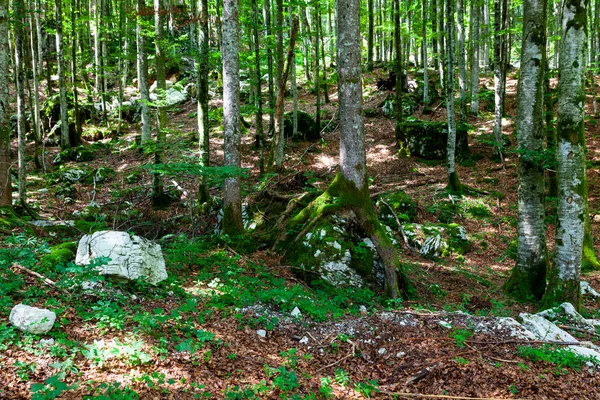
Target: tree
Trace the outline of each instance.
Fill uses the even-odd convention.
[[[11,132],[9,120],[9,65],[10,53],[8,39],[8,30],[9,21],[8,0],[0,0],[0,206],[12,206],[12,193],[10,169],[11,165],[10,154],[10,134]]]
[[[446,14],[448,17],[446,25],[447,33],[446,41],[447,47],[446,55],[447,69],[447,80],[446,84],[447,106],[448,135],[447,142],[447,162],[448,184],[448,190],[452,193],[461,193],[462,190],[455,164],[456,138],[455,93],[454,95],[455,85],[455,63],[454,59],[455,55],[454,45],[455,41],[454,0],[446,0]]]
[[[374,42],[374,17],[375,19],[374,10],[374,0],[368,0],[367,5],[368,3],[368,26],[367,57],[367,69],[369,72],[373,71],[373,64]]]
[[[558,83],[557,147],[558,207],[554,265],[549,274],[548,287],[542,301],[542,308],[548,308],[563,302],[570,302],[578,309],[580,305],[580,279],[584,234],[586,203],[585,133],[584,128],[585,84],[587,33],[586,0],[564,0],[563,5],[562,16],[562,35],[559,58],[559,68],[561,72]]]
[[[506,40],[507,16],[508,0],[494,0],[494,28],[495,32],[494,45],[494,77],[495,105],[494,138],[495,142],[493,159],[499,162],[503,162],[503,154],[504,138],[502,132],[502,121],[504,110],[505,89],[506,49]]]
[[[223,64],[223,113],[224,135],[224,165],[237,168],[241,167],[240,146],[241,138],[240,123],[239,50],[239,37],[238,0],[223,0],[223,7],[222,38],[223,42],[222,50]],[[223,202],[223,234],[234,235],[243,233],[243,226],[241,200],[241,185],[239,176],[225,178]]]
[[[472,54],[471,77],[471,113],[477,115],[479,112],[479,96],[478,89],[479,91],[480,55],[479,51],[480,47],[480,15],[481,5],[478,0],[473,0],[472,7],[473,12],[471,17],[472,21],[473,34],[472,41]]]
[[[531,296],[540,300],[544,292],[546,271],[548,266],[544,218],[545,214],[544,200],[545,194],[544,166],[539,159],[543,155],[545,138],[544,119],[545,106],[544,91],[544,83],[546,60],[547,0],[525,0],[523,6],[523,31],[520,78],[518,84],[516,127],[519,153],[518,242],[517,261],[510,278],[504,287],[506,291],[521,299],[525,299]]]
[[[429,103],[429,87],[427,53],[427,0],[422,0],[422,47],[423,69],[423,79],[424,83],[423,90],[423,103],[426,107]]]
[[[144,22],[143,17],[145,10],[145,0],[138,0],[137,5],[137,25],[136,29],[137,39],[137,54],[138,68],[139,88],[141,99],[141,120],[142,124],[141,141],[142,146],[152,142],[151,132],[151,128],[149,110],[149,104],[150,100],[148,82],[148,64],[146,52],[146,33],[144,27]]]
[[[199,23],[198,24],[198,43],[199,47],[197,88],[198,92],[197,101],[198,105],[198,114],[197,119],[198,123],[199,145],[200,156],[199,157],[200,166],[208,168],[210,159],[209,124],[208,84],[209,74],[209,40],[208,17],[208,0],[198,0]],[[208,189],[208,185],[205,177],[202,176],[199,190],[199,203],[207,203],[210,199],[210,195]],[[257,19],[258,10],[254,9],[254,12]],[[260,110],[262,120],[262,102]],[[261,124],[261,135],[262,137],[262,122]],[[255,41],[259,42],[257,36]]]
[[[464,0],[456,0],[456,10],[458,22],[457,29],[457,42],[458,46],[457,53],[459,85],[459,120],[464,121],[466,117],[466,105],[467,95],[466,91],[467,87],[467,79],[465,53],[465,34],[464,11]],[[447,18],[452,20],[452,24],[454,24],[454,14],[447,14]],[[450,42],[455,40],[453,38],[448,38],[448,49],[450,52]],[[453,69],[448,69],[448,74],[453,73]]]

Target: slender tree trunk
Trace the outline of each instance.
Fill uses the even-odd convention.
[[[373,63],[374,41],[374,17],[375,19],[374,10],[374,6],[373,4],[374,0],[368,0],[367,5],[368,3],[368,30],[367,53],[367,69],[369,72],[373,71]]]
[[[439,65],[439,56],[438,41],[437,34],[438,36],[437,21],[437,12],[438,14],[437,5],[437,0],[431,0],[431,11],[430,15],[432,35],[432,60],[433,68],[437,69]]]
[[[478,92],[479,88],[480,56],[479,52],[480,46],[480,14],[481,6],[477,0],[474,0],[472,20],[473,22],[473,36],[472,41],[473,61],[471,65],[471,70],[472,74],[471,79],[471,113],[477,115],[479,111],[479,94]]]
[[[464,10],[464,0],[456,0],[456,10],[458,22],[457,28],[458,59],[459,81],[459,120],[464,121],[466,118],[466,105],[467,95],[466,91],[467,85],[467,80],[465,54],[465,33]],[[449,19],[452,16],[448,16]],[[450,73],[449,69],[448,73]]]
[[[542,308],[548,308],[566,301],[574,305],[576,309],[580,309],[580,279],[585,223],[586,199],[587,186],[585,162],[585,137],[584,124],[585,74],[586,66],[585,59],[587,37],[586,0],[565,0],[563,4],[562,23],[563,30],[559,60],[560,75],[558,85],[558,120],[557,124],[558,146],[557,150],[558,172],[558,220],[556,236],[554,265],[549,274],[548,287],[542,301]]]
[[[428,18],[427,13],[427,0],[422,0],[422,46],[423,68],[423,78],[424,84],[423,89],[423,103],[426,107],[429,103],[429,86],[427,54],[427,22]]]
[[[11,130],[9,120],[10,111],[9,108],[9,61],[10,57],[9,40],[9,19],[8,0],[0,0],[0,206],[12,206],[12,193],[10,169],[11,165],[10,148]]]
[[[155,49],[155,63],[157,90],[158,99],[157,104],[157,116],[155,162],[156,165],[162,164],[163,161],[166,138],[167,115],[165,105],[166,80],[165,71],[164,38],[164,30],[163,26],[164,20],[164,5],[162,0],[154,0],[155,38],[154,37]],[[162,178],[160,174],[155,172],[153,175],[153,182],[152,197],[153,205],[157,206],[161,206],[165,204],[165,199]]]
[[[141,135],[141,144],[144,145],[148,144],[152,141],[151,130],[151,125],[149,111],[149,104],[150,100],[149,96],[148,77],[148,62],[146,52],[146,33],[143,26],[144,22],[143,15],[145,11],[145,0],[138,0],[137,7],[137,41],[137,55],[139,70],[139,87],[141,98],[141,120],[142,124]]]
[[[556,154],[557,136],[554,111],[556,103],[556,98],[555,91],[550,86],[549,63],[547,59],[547,65],[544,84],[545,110],[546,149],[552,154]],[[548,197],[558,197],[558,185],[556,170],[556,157],[554,156],[552,165],[548,170]]]
[[[439,55],[440,59],[439,68],[440,82],[443,88],[445,88],[446,77],[445,75],[446,53],[446,44],[445,40],[446,32],[446,28],[444,24],[444,12],[441,11],[437,13],[438,19],[438,41]],[[441,2],[440,6],[443,10],[446,0],[438,0]]]
[[[269,136],[273,134],[275,121],[274,109],[275,103],[275,97],[273,59],[271,41],[272,34],[271,17],[270,0],[264,0],[263,5],[264,18],[266,29],[267,41],[266,39],[268,71],[268,92],[269,116],[270,114],[269,123],[270,121],[269,130]]]
[[[324,100],[327,105],[330,101],[328,90],[329,92],[327,73],[326,53],[325,48],[325,35],[323,30],[322,21],[323,19],[321,15],[317,21],[318,29],[321,42],[321,58],[323,69],[322,67],[323,75],[323,90]]]
[[[296,51],[294,47],[293,52],[294,52],[292,57],[290,75],[292,97],[293,97],[292,125],[292,137],[296,137],[298,130],[298,98],[297,83],[296,60]],[[292,28],[294,24],[294,14],[293,12],[294,8],[291,4],[289,7],[289,23]]]
[[[321,84],[320,80],[319,45],[319,29],[318,18],[320,18],[320,11],[319,4],[317,1],[315,8],[314,28],[315,34],[315,71],[314,75],[315,87],[315,97],[316,95],[315,103],[316,109],[315,122],[315,135],[319,135],[321,128],[321,109],[320,98]]]
[[[199,56],[198,61],[198,76],[197,85],[198,95],[197,99],[198,115],[197,119],[199,139],[199,163],[201,167],[206,167],[210,166],[209,107],[208,83],[209,77],[209,37],[208,14],[208,0],[198,0],[198,10],[199,14],[198,33]],[[201,178],[199,189],[199,203],[202,204],[209,202],[210,198],[208,183],[205,174]]]
[[[446,4],[447,26],[446,30],[447,34],[446,40],[447,46],[447,83],[446,87],[447,101],[448,136],[447,143],[447,159],[448,181],[448,190],[453,193],[461,193],[462,189],[455,166],[456,138],[455,98],[454,90],[455,88],[455,80],[454,43],[455,41],[454,0],[446,0]]]
[[[518,245],[516,265],[509,280],[504,286],[505,290],[516,297],[524,300],[532,296],[540,300],[544,292],[546,271],[548,266],[544,217],[545,213],[544,200],[545,192],[544,167],[532,154],[541,154],[544,150],[545,135],[544,124],[544,83],[546,60],[546,36],[547,4],[546,0],[525,0],[523,5],[524,29],[522,42],[520,79],[518,85],[516,126],[518,145],[521,152],[519,159],[518,235]]]
[[[34,161],[37,169],[43,166],[41,150],[41,123],[40,110],[39,89],[38,60],[41,54],[36,54],[37,48],[36,39],[37,41],[35,22],[35,16],[30,14],[29,22],[30,34],[30,46],[32,71],[33,89],[33,98],[32,121],[34,132],[35,150]]]
[[[263,130],[263,112],[262,89],[261,63],[260,52],[259,17],[257,0],[252,0],[252,8],[254,16],[253,23],[254,21],[254,52],[256,91],[255,100],[257,109],[255,123],[255,133],[256,143],[259,153],[259,169],[261,177],[265,171],[264,149],[265,147],[265,142]]]
[[[301,7],[300,13],[302,21],[303,31],[303,47],[304,69],[306,81],[309,82],[312,80],[310,72],[311,68],[310,55],[310,41],[311,33],[310,28],[306,14],[306,9]]]
[[[493,132],[495,141],[493,157],[495,161],[502,162],[504,157],[503,155],[504,139],[502,132],[502,124],[504,105],[504,75],[505,63],[503,51],[504,47],[504,28],[503,19],[502,0],[494,0],[494,28],[495,32],[494,41],[494,76],[495,98],[495,119]]]
[[[70,147],[68,119],[68,113],[66,93],[65,71],[63,49],[62,0],[55,0],[56,12],[56,51],[58,71],[58,82],[60,94],[60,117],[61,121],[60,132],[61,132],[60,137],[61,148],[65,149]]]
[[[490,9],[489,0],[483,0],[483,29],[482,33],[484,38],[482,42],[483,60],[482,59],[483,66],[486,70],[489,66],[489,54],[490,32]]]
[[[400,19],[400,0],[393,0],[394,10],[393,9],[394,21],[394,34],[395,56],[395,63],[394,67],[396,74],[395,99],[396,137],[400,137],[400,125],[403,120],[403,112],[402,95],[404,76],[404,70],[402,56],[401,26]]]
[[[277,135],[277,126],[283,126],[284,110],[282,106],[278,111],[276,104],[278,100],[277,94],[281,91],[280,85],[283,74],[284,62],[284,41],[283,28],[284,30],[283,21],[283,0],[276,0],[276,25],[275,29],[276,33],[276,51],[275,87],[274,85],[275,91],[274,103],[270,104],[271,107],[275,107],[274,114],[273,127],[275,135]],[[279,168],[282,165],[278,165]]]
[[[224,134],[224,165],[237,168],[241,168],[240,142],[241,144],[239,85],[239,37],[238,0],[223,0],[222,56],[223,60],[223,112]],[[239,175],[225,179],[223,202],[223,233],[231,236],[241,234],[244,230],[242,217],[241,196],[241,184]]]
[[[73,121],[75,125],[74,136],[70,138],[71,146],[78,146],[81,142],[82,130],[79,109],[79,103],[77,87],[77,36],[76,32],[78,11],[76,12],[76,7],[72,7],[71,14],[71,57],[72,77],[73,99]]]

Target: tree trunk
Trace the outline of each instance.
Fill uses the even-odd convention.
[[[264,0],[263,7],[264,17],[267,41],[266,39],[268,70],[268,90],[270,123],[269,128],[269,136],[274,132],[275,117],[274,113],[275,99],[273,59],[271,41],[272,34],[270,0]]]
[[[505,62],[503,53],[504,43],[504,28],[503,19],[502,0],[494,0],[494,29],[495,33],[494,40],[494,72],[495,104],[494,113],[495,119],[493,132],[495,142],[493,159],[498,162],[502,162],[504,157],[503,155],[504,139],[502,132],[502,122],[504,106],[504,95],[503,91],[504,83],[504,76]]]
[[[455,96],[454,92],[455,86],[455,67],[454,56],[455,52],[454,48],[455,36],[454,28],[455,24],[454,17],[454,0],[446,0],[446,5],[447,25],[446,29],[447,57],[447,82],[446,86],[447,102],[447,114],[448,128],[447,151],[448,189],[451,193],[461,194],[462,189],[457,172],[455,168],[456,134],[455,101]]]
[[[558,85],[558,116],[557,127],[558,145],[557,149],[558,173],[558,220],[556,236],[554,265],[549,274],[548,288],[542,300],[542,308],[549,308],[566,301],[574,305],[576,309],[580,309],[580,277],[585,226],[586,194],[587,189],[585,160],[584,102],[585,96],[585,74],[586,66],[585,59],[587,36],[586,1],[572,0],[565,0],[563,4],[562,36],[559,60],[560,75]]]
[[[431,0],[431,11],[430,15],[432,35],[432,46],[433,68],[436,69],[439,67],[439,56],[438,41],[437,34],[438,36],[437,21],[437,12],[438,14],[437,5],[437,0]]]
[[[137,7],[137,55],[139,70],[139,87],[141,98],[141,120],[142,124],[141,133],[141,144],[146,145],[152,141],[151,130],[151,125],[149,111],[149,104],[150,100],[149,96],[148,77],[148,63],[146,53],[146,33],[143,26],[144,24],[143,16],[145,11],[145,0],[138,0]]]
[[[463,122],[466,118],[466,105],[467,95],[466,91],[467,85],[466,63],[465,56],[465,34],[464,11],[464,0],[456,0],[456,10],[458,22],[457,28],[458,59],[459,81],[459,120]],[[448,18],[454,18],[453,15],[448,15]],[[447,73],[452,73],[449,69]],[[450,52],[450,48],[448,44],[448,48]]]
[[[241,168],[240,144],[241,140],[240,122],[239,75],[239,37],[238,0],[223,0],[223,9],[222,38],[223,42],[222,50],[223,66],[223,112],[224,134],[224,165],[236,168]],[[241,234],[244,230],[243,226],[241,200],[241,185],[239,176],[225,178],[223,202],[223,233],[231,236]]]
[[[314,75],[315,95],[316,96],[315,103],[316,108],[315,121],[315,135],[319,135],[321,128],[321,113],[320,94],[321,88],[320,77],[319,46],[320,48],[319,31],[319,26],[317,21],[320,17],[319,2],[315,7],[314,32],[315,30],[315,71]]]
[[[368,0],[368,29],[367,52],[367,69],[369,72],[373,71],[373,63],[374,41],[374,19],[375,15],[374,14],[374,8],[373,4],[374,0]]]
[[[401,35],[400,12],[400,0],[394,0],[394,33],[395,55],[395,64],[394,68],[396,73],[395,100],[396,135],[398,138],[400,125],[403,120],[403,115],[402,92],[403,88],[402,85],[404,78],[404,70],[402,62],[402,46]]]
[[[19,200],[22,204],[26,204],[27,199],[26,188],[26,142],[25,119],[25,94],[24,90],[25,74],[23,66],[24,61],[23,54],[23,43],[24,33],[23,24],[24,9],[22,0],[13,0],[14,26],[14,69],[16,92],[16,99],[17,107],[16,111],[17,117],[18,143],[18,186]]]
[[[255,139],[259,154],[259,168],[261,177],[265,171],[264,151],[265,143],[263,129],[263,112],[262,89],[261,63],[260,54],[259,16],[258,9],[258,0],[252,0],[252,8],[254,16],[253,22],[254,24],[253,30],[254,36],[254,53],[256,90],[255,99],[257,109],[255,121]]]
[[[444,12],[441,11],[437,13],[438,19],[438,43],[440,63],[439,64],[439,70],[440,82],[443,88],[445,88],[446,77],[445,76],[446,52],[446,46],[445,41],[446,29],[444,23]],[[440,6],[443,11],[444,5],[446,0],[438,0],[441,2]]]
[[[427,54],[427,0],[422,0],[422,47],[423,69],[423,78],[424,84],[423,89],[423,103],[426,107],[429,103],[429,86]]]
[[[10,169],[11,164],[10,153],[10,146],[11,130],[9,120],[10,111],[9,110],[9,66],[10,52],[8,43],[9,19],[8,0],[0,0],[0,206],[12,206],[12,193]]]
[[[56,52],[58,72],[58,82],[60,94],[60,117],[61,121],[60,132],[60,138],[61,148],[65,149],[70,147],[68,120],[68,113],[66,93],[65,70],[64,64],[63,45],[62,7],[62,0],[55,0],[56,12]]]
[[[471,79],[471,113],[477,115],[479,111],[479,93],[478,95],[479,85],[480,59],[479,48],[480,50],[480,15],[481,5],[476,1],[473,5],[473,12],[472,16],[473,26],[472,49],[473,61],[471,65],[471,70],[472,74]]]
[[[38,61],[42,54],[36,54],[37,48],[37,40],[35,22],[35,17],[31,14],[29,19],[30,37],[30,46],[32,71],[33,89],[33,98],[32,121],[34,131],[35,149],[34,161],[37,168],[41,168],[44,164],[42,159],[43,155],[41,152],[41,141],[42,137],[41,128],[40,103],[39,96],[39,76]]]
[[[489,53],[490,31],[490,11],[489,0],[484,0],[483,7],[483,28],[482,32],[484,39],[482,43],[483,58],[482,63],[484,68],[487,69],[489,66]]]
[[[198,34],[199,56],[198,61],[197,98],[198,116],[197,116],[199,140],[199,163],[201,167],[208,167],[210,163],[209,110],[209,97],[208,93],[209,79],[209,37],[208,14],[208,0],[198,0],[199,23],[198,30]],[[210,199],[208,184],[205,174],[202,175],[199,190],[199,204],[209,203]],[[256,19],[259,11],[255,10]]]
[[[156,165],[162,164],[164,152],[166,137],[167,115],[165,107],[166,78],[165,74],[164,37],[164,29],[163,27],[164,19],[163,15],[164,9],[162,0],[154,0],[155,36],[154,40],[155,46],[156,91],[158,96],[157,106],[157,116],[155,162]],[[164,193],[162,178],[160,174],[156,172],[153,175],[152,201],[154,206],[160,206],[164,205],[166,201]]]
[[[544,293],[546,272],[548,265],[544,219],[545,215],[544,198],[545,194],[544,167],[536,156],[544,152],[544,83],[546,60],[546,34],[547,4],[546,0],[525,0],[523,13],[524,17],[523,25],[524,29],[522,42],[520,79],[518,85],[516,127],[518,146],[521,152],[519,159],[518,233],[518,247],[516,265],[509,280],[504,287],[507,292],[522,300],[532,297],[540,299]]]

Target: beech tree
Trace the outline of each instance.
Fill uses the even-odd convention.
[[[10,152],[10,134],[11,132],[9,120],[9,65],[10,53],[8,39],[9,41],[9,27],[8,0],[0,0],[0,206],[12,206],[12,193],[10,169],[11,165]]]
[[[238,11],[239,7],[238,0],[223,0],[223,7],[222,38],[223,42],[222,50],[223,66],[223,115],[224,137],[224,165],[237,168],[241,167],[240,144],[241,140],[240,121],[240,97],[239,74],[239,22]],[[239,176],[225,178],[223,201],[223,234],[235,235],[243,233],[243,226],[241,200],[241,184]]]
[[[525,299],[531,296],[540,299],[544,293],[546,272],[548,265],[545,235],[545,209],[544,204],[545,188],[544,169],[539,157],[543,155],[545,139],[544,118],[544,83],[546,60],[546,40],[547,0],[525,0],[523,4],[523,29],[520,70],[518,88],[516,126],[519,154],[518,241],[517,260],[510,279],[505,285],[505,290],[519,298]]]
[[[542,301],[542,308],[548,308],[566,301],[580,308],[580,278],[584,235],[586,194],[585,141],[584,119],[587,31],[587,0],[564,0],[562,8],[562,34],[559,57],[559,67],[561,72],[558,80],[557,151],[558,205],[554,264],[549,274],[548,285]]]
[[[456,140],[455,92],[455,58],[454,45],[455,41],[454,0],[446,0],[446,14],[448,17],[446,25],[446,31],[447,35],[446,39],[447,49],[446,53],[447,59],[447,72],[446,95],[448,130],[447,147],[447,163],[448,185],[448,191],[455,193],[461,193],[462,189],[455,164]]]
[[[208,93],[209,67],[209,53],[208,0],[198,0],[198,39],[199,51],[198,62],[197,95],[199,147],[199,159],[201,167],[208,167],[210,160],[209,121],[209,97]],[[210,197],[208,185],[205,176],[202,176],[199,190],[199,201],[201,204],[209,201]],[[262,106],[259,107],[261,122],[262,122]],[[260,133],[262,137],[262,123],[260,125]],[[258,11],[254,9],[255,16],[257,17]],[[258,46],[258,38],[256,37],[257,44]],[[257,1],[254,0],[254,6]]]

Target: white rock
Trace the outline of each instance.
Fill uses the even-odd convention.
[[[99,274],[113,276],[130,280],[141,278],[154,285],[168,277],[162,252],[160,245],[135,235],[131,235],[127,232],[111,231],[102,231],[83,236],[79,243],[76,256],[76,265],[87,265],[94,259],[100,257],[106,257],[110,259],[108,263],[98,267]]]
[[[295,318],[298,318],[302,316],[300,309],[297,307],[293,307],[295,308],[291,311],[290,315]]]
[[[299,343],[304,344],[308,344],[309,340],[308,337],[304,336],[299,342]]]
[[[379,350],[378,348],[378,354],[382,355],[386,353],[388,351],[384,348],[380,348]]]
[[[442,327],[448,329],[452,329],[452,325],[449,322],[441,320],[437,323]]]
[[[267,334],[267,332],[265,330],[261,329],[256,331],[256,334],[262,338],[265,338]]]
[[[52,338],[48,338],[50,339],[41,339],[39,342],[39,344],[46,347],[48,346],[52,346],[55,344],[55,340]]]
[[[367,314],[368,311],[366,306],[362,305],[359,308],[360,313],[364,315]]]
[[[396,355],[397,358],[401,358],[407,353],[403,352],[398,352]]]
[[[575,353],[581,356],[589,358],[591,362],[587,363],[588,366],[599,365],[600,361],[600,352],[596,350],[581,346],[572,345],[567,347]]]
[[[149,93],[155,93],[155,92],[157,88],[158,81],[156,81],[150,86],[149,91]],[[165,81],[166,85],[167,90],[173,86],[173,82],[167,80]]]
[[[184,91],[180,91],[173,87],[165,91],[164,107],[170,107],[186,101],[189,95]],[[155,92],[149,95],[152,102],[158,102],[158,96]]]
[[[600,298],[600,293],[599,293],[593,288],[591,286],[588,282],[584,281],[580,281],[580,287],[582,296],[588,295],[588,294],[592,297],[596,298]]]
[[[19,330],[35,334],[44,334],[50,331],[55,323],[56,317],[55,313],[46,309],[42,309],[21,304],[20,304],[13,307],[9,317],[9,322]]]
[[[520,316],[522,320],[522,325],[528,330],[533,333],[538,340],[558,341],[565,342],[579,342],[574,337],[567,332],[561,329],[551,322],[540,316],[525,313],[521,313]]]

